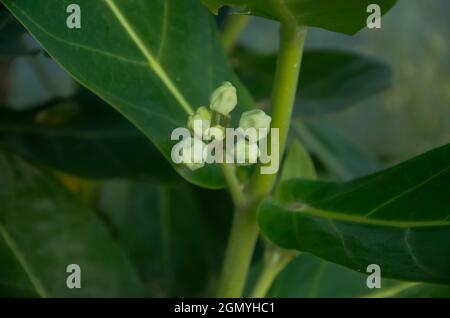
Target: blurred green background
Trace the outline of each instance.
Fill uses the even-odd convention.
[[[379,58],[393,69],[393,82],[391,88],[379,95],[364,101],[341,113],[314,120],[326,121],[327,125],[333,125],[348,138],[360,147],[364,148],[387,163],[398,162],[448,142],[450,135],[450,54],[448,41],[450,34],[450,20],[448,16],[450,9],[450,2],[446,0],[401,0],[382,20],[382,28],[378,30],[365,29],[353,37],[316,29],[310,29],[307,39],[307,48],[336,48],[361,52]],[[262,19],[253,18],[250,24],[240,37],[240,42],[244,45],[265,53],[277,51],[278,24]]]

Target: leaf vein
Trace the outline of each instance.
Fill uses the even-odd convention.
[[[5,228],[0,224],[0,233],[4,240],[7,246],[8,245],[18,261],[26,273],[31,282],[35,288],[37,293],[42,297],[48,297],[47,293],[41,282],[34,272],[28,265],[25,259],[23,253],[19,249],[13,238],[9,234]]]
[[[396,220],[376,219],[370,219],[363,216],[349,215],[350,214],[332,212],[309,207],[293,210],[298,213],[320,218],[328,219],[345,222],[351,222],[369,225],[388,226],[392,227],[405,228],[433,227],[440,226],[450,226],[450,222],[443,222],[442,220],[424,221],[400,221]]]
[[[135,31],[132,26],[115,3],[114,0],[104,0],[122,26],[136,45],[147,60],[149,66],[157,75],[165,85],[175,98],[183,109],[185,110],[187,114],[193,114],[194,112],[192,108],[178,89],[172,81],[164,69],[155,58],[139,35]]]
[[[447,167],[431,176],[423,181],[404,191],[390,199],[381,204],[373,209],[368,213],[364,216],[368,217],[374,214],[383,208],[392,203],[411,192],[421,187],[430,182],[434,179],[446,172],[450,169],[450,166],[447,166]]]
[[[160,61],[165,45],[167,38],[168,21],[169,9],[169,1],[171,0],[165,0],[164,3],[163,19],[162,32],[160,43],[158,50],[157,57],[157,61]]]
[[[74,42],[68,41],[48,31],[32,18],[23,10],[19,7],[18,7],[13,3],[12,5],[25,17],[33,24],[42,32],[56,41],[78,48],[82,49],[117,60],[125,63],[143,66],[143,67],[147,65],[147,62],[143,60],[135,60],[105,51],[89,46],[81,44]]]
[[[354,257],[352,254],[345,241],[345,238],[341,231],[338,228],[334,221],[330,219],[328,219],[328,221],[330,225],[334,230],[337,235],[338,235],[345,253],[348,257],[355,265],[360,265],[355,262],[354,261]]]
[[[410,229],[408,229],[405,231],[404,238],[404,242],[409,255],[410,253],[411,258],[416,265],[426,274],[433,276],[435,276],[436,275],[425,267],[420,261],[415,254],[412,247],[410,243],[409,244]]]

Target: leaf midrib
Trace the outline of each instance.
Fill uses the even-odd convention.
[[[125,30],[146,60],[146,62],[136,61],[101,50],[76,43],[72,43],[62,39],[50,33],[30,17],[27,13],[14,3],[10,4],[21,12],[27,19],[38,27],[42,31],[56,40],[61,41],[67,44],[76,46],[86,50],[110,57],[126,63],[129,63],[141,66],[148,66],[160,79],[177,101],[182,109],[189,115],[194,113],[192,106],[187,101],[170,78],[162,66],[146,46],[140,37],[135,31],[120,10],[115,4],[113,0],[102,0],[104,1]]]
[[[407,229],[410,228],[428,227],[445,226],[450,226],[450,222],[446,222],[442,220],[428,221],[399,221],[395,220],[375,219],[370,219],[363,216],[353,215],[342,213],[336,213],[307,206],[299,209],[288,209],[288,211],[295,213],[303,214],[316,217],[333,220],[346,222],[357,223],[368,225],[374,225],[394,227]]]
[[[447,167],[436,173],[432,175],[426,179],[420,182],[398,194],[376,207],[366,214],[365,216],[368,217],[374,214],[395,201],[425,185],[430,182],[434,179],[440,176],[450,170],[450,166],[447,166]]]
[[[112,12],[135,44],[141,52],[146,59],[150,68],[152,69],[179,103],[186,113],[190,115],[194,113],[193,109],[175,85],[161,65],[144,43],[144,42],[141,38],[137,33],[118,7],[115,4],[114,0],[104,0]]]
[[[309,204],[314,205],[328,203],[341,198],[349,195],[361,190],[362,188],[370,186],[379,179],[386,178],[386,174],[382,171],[377,173],[371,177],[366,177],[365,181],[360,183],[353,187],[348,190],[340,192],[338,191],[333,194],[309,203]],[[431,181],[442,174],[450,170],[450,164],[441,169],[424,180],[407,189],[396,195],[392,198],[386,201],[395,200],[410,192],[423,185]],[[407,162],[411,163],[418,160],[421,156],[412,159]],[[392,174],[396,167],[388,169]],[[356,181],[349,181],[351,182],[344,183],[344,185],[350,184]],[[378,206],[374,208],[374,209],[378,209]]]
[[[333,220],[352,222],[373,225],[389,226],[393,227],[406,228],[444,226],[450,226],[450,222],[445,222],[449,219],[450,215],[448,215],[438,220],[428,221],[402,221],[368,218],[373,214],[389,204],[419,188],[445,173],[450,169],[450,166],[447,166],[421,182],[396,195],[364,215],[357,215],[346,213],[339,213],[306,205],[296,209],[288,208],[291,211],[315,216]],[[330,196],[324,200],[319,200],[312,203],[330,201]],[[331,197],[335,198],[344,194],[339,192],[336,196]],[[360,186],[356,188],[359,189],[367,184],[364,183]],[[349,192],[343,193],[348,195]]]

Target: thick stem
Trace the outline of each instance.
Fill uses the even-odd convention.
[[[272,118],[271,128],[275,128],[279,129],[279,149],[280,159],[284,152],[289,129],[291,121],[292,112],[296,95],[305,39],[306,37],[306,27],[294,27],[290,25],[282,24],[280,32],[280,50],[275,78],[272,100],[271,112]],[[256,173],[253,178],[250,191],[257,198],[266,196],[272,189],[276,180],[277,174],[262,174]]]
[[[252,298],[261,298],[265,297],[271,286],[272,286],[273,282],[278,275],[286,266],[292,259],[293,255],[289,253],[276,250],[271,250],[265,258],[262,271],[260,275],[253,288],[251,295]]]
[[[256,211],[261,200],[269,194],[275,182],[277,174],[269,175],[259,174],[257,168],[250,187],[251,198],[245,201],[239,196],[243,195],[236,181],[235,171],[224,166],[224,173],[237,208],[234,217],[221,276],[219,280],[218,297],[241,297],[258,233],[258,227],[256,221]],[[292,111],[297,89],[298,78],[306,33],[306,28],[294,26],[285,22],[281,27],[280,52],[275,80],[272,102],[272,128],[278,128],[280,133],[279,148],[281,155],[284,150],[291,119]],[[239,188],[239,192],[234,190]]]
[[[219,297],[228,297],[235,298],[241,296],[245,283],[251,259],[258,234],[258,229],[256,221],[255,207],[249,209],[236,210],[232,225],[221,276],[220,276],[217,295]]]

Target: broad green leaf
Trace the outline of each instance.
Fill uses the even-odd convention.
[[[30,111],[13,111],[4,107],[0,108],[0,136],[6,145],[17,153],[36,163],[52,167],[76,175],[91,178],[129,178],[170,182],[180,179],[170,165],[160,153],[143,134],[124,118],[97,97],[88,91],[82,91],[71,99],[56,101]]]
[[[14,17],[12,14],[11,15],[1,3],[0,6],[0,59],[13,58],[18,56],[29,55],[37,53],[40,50],[31,50],[26,48],[21,40],[26,31]]]
[[[362,176],[380,170],[381,164],[370,154],[364,149],[353,143],[330,123],[326,121],[302,121],[298,120],[293,122],[293,129],[294,133],[304,144],[307,149],[318,158],[321,163],[325,166],[332,176],[340,180],[347,180]]]
[[[228,234],[232,205],[225,192],[221,191],[207,191],[185,184],[173,187],[158,187],[142,183],[117,183],[111,183],[102,191],[101,204],[103,214],[110,222],[112,229],[119,243],[136,265],[145,284],[151,288],[153,296],[162,296],[184,297],[205,296],[212,293],[214,278],[218,273]],[[217,207],[210,209],[215,202],[222,202]]]
[[[367,277],[365,274],[356,272],[339,265],[328,262],[309,254],[302,254],[294,259],[278,276],[268,293],[267,297],[304,298],[369,298],[404,297],[450,297],[450,287],[431,284],[399,281],[381,277],[381,288],[377,289],[369,289],[366,284]]]
[[[397,0],[379,0],[375,2],[371,0],[256,0],[201,0],[213,13],[217,14],[219,8],[225,5],[229,5],[236,8],[240,14],[241,13],[259,16],[280,21],[288,21],[295,20],[296,24],[317,27],[333,31],[352,35],[365,27],[369,16],[367,9],[370,4],[376,3],[380,6],[382,14],[388,12],[395,4]]]
[[[0,152],[0,239],[3,240],[2,248],[7,247],[25,272],[37,294],[43,297],[118,297],[122,296],[129,297],[145,295],[136,273],[128,260],[110,237],[105,228],[95,215],[84,206],[57,182],[53,180],[18,157]],[[66,269],[69,264],[78,264],[81,268],[82,289],[69,289],[66,284],[67,274]],[[0,265],[0,273],[12,271],[1,268],[13,262],[2,263]],[[2,275],[0,280],[7,280],[11,278]]]
[[[353,106],[358,102],[376,94],[390,86],[392,74],[390,68],[378,60],[357,53],[331,50],[308,49],[304,53],[297,98],[294,110],[294,116],[311,116],[341,111]],[[255,99],[261,100],[270,98],[272,89],[277,59],[275,55],[261,55],[239,46],[233,54],[236,72],[254,95]]]
[[[57,1],[37,0],[1,0],[36,38],[54,59],[64,67],[80,82],[110,104],[126,117],[148,137],[172,164],[171,150],[176,141],[171,141],[171,134],[174,128],[186,126],[187,118],[197,107],[208,105],[211,92],[224,81],[232,81],[238,88],[239,105],[233,114],[235,120],[239,118],[240,112],[253,106],[251,98],[232,73],[223,54],[221,44],[217,36],[213,19],[198,0],[177,1],[173,0],[134,1],[110,0],[80,0],[76,3],[82,8],[82,29],[67,29],[65,9],[72,2],[68,0]],[[191,173],[184,165],[175,165],[176,170],[192,183],[215,189],[225,185],[219,166],[210,165]]]
[[[277,199],[271,198],[264,201],[259,210],[259,224],[264,234],[273,242],[284,248],[310,252],[322,258],[359,271],[365,270],[369,264],[380,264],[383,277],[414,281],[419,281],[450,284],[450,199],[448,192],[450,185],[450,144],[436,149],[387,170],[353,181],[341,184],[296,180],[289,180],[281,184],[278,190]]]
[[[283,165],[281,176],[281,181],[298,178],[305,179],[309,179],[313,180],[317,177],[314,165],[308,153],[303,146],[298,140],[294,140],[291,145],[288,151],[287,156]]]

